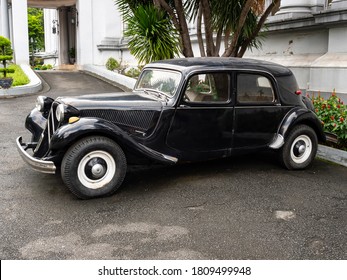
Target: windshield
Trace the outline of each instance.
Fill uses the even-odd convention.
[[[170,97],[174,96],[175,94],[181,79],[181,74],[178,72],[163,70],[148,70],[144,70],[140,77],[135,90],[142,90],[155,91],[163,94]]]

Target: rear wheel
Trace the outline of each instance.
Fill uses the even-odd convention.
[[[125,176],[127,167],[125,155],[121,148],[113,141],[105,137],[94,136],[82,139],[73,145],[66,153],[63,159],[61,167],[61,172],[62,178],[67,187],[79,198],[84,199],[111,195],[119,188]]]
[[[300,125],[293,128],[286,139],[284,145],[280,151],[280,159],[283,165],[288,169],[303,169],[310,166],[313,162],[317,151],[318,143],[317,136],[314,130],[310,127],[306,125]]]

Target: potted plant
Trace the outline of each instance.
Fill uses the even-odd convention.
[[[12,60],[13,56],[12,57],[13,52],[11,48],[11,41],[8,39],[2,36],[0,36],[0,62],[3,66],[4,67],[0,68],[0,73],[2,73],[3,78],[0,78],[0,87],[6,89],[10,88],[14,79],[7,77],[8,72],[9,73],[13,73],[15,69],[11,69],[7,68],[8,62]]]
[[[69,49],[68,53],[69,57],[69,60],[70,64],[74,64],[75,63],[76,51],[74,47],[73,47]]]

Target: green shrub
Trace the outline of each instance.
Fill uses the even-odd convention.
[[[125,75],[129,77],[136,78],[140,75],[140,70],[137,68],[132,67],[127,69],[126,69],[124,73]]]
[[[7,66],[9,63],[13,58],[13,51],[11,48],[11,41],[8,39],[2,36],[0,36],[0,62],[3,66],[0,71],[5,79],[8,76],[10,76],[6,74],[13,73],[13,69],[9,69]]]
[[[44,63],[44,60],[41,58],[39,58],[35,57],[34,60],[34,64],[36,65],[40,65],[41,67]]]
[[[117,69],[119,69],[120,65],[120,63],[115,59],[111,57],[107,60],[106,64],[106,68],[111,71],[113,71]]]
[[[311,99],[314,105],[316,113],[323,125],[325,131],[333,133],[337,135],[339,141],[338,146],[344,149],[347,149],[347,106],[341,100],[341,99],[336,96],[335,91],[333,91],[332,95],[327,99],[322,98],[320,95]]]
[[[28,84],[30,81],[30,80],[19,65],[13,64],[9,66],[9,69],[13,69],[14,71],[15,72],[8,75],[8,76],[13,78],[13,82],[12,86],[19,86]]]
[[[50,64],[44,64],[42,65],[38,64],[33,67],[32,68],[32,69],[37,70],[49,70],[53,69],[53,66]]]

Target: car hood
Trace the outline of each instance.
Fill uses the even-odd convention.
[[[72,106],[79,110],[98,109],[124,109],[128,110],[132,109],[139,110],[143,110],[147,109],[152,110],[161,110],[163,106],[163,101],[154,97],[141,92],[136,93],[132,92],[116,92],[114,93],[104,93],[98,94],[84,95],[73,97],[60,97],[56,99],[57,102]]]

